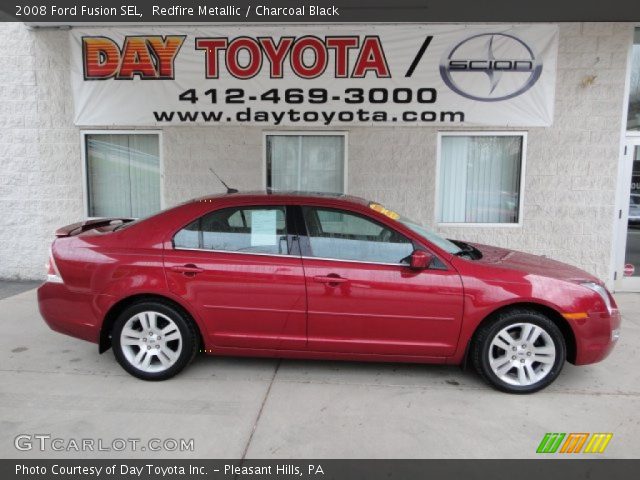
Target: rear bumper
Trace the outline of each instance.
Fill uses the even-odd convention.
[[[71,291],[62,283],[45,282],[38,288],[37,292],[40,314],[51,329],[60,333],[95,343],[99,342],[100,327],[102,320],[95,297],[96,295]]]
[[[612,313],[589,314],[589,318],[573,322],[573,327],[576,339],[576,354],[575,365],[581,365],[592,364],[603,360],[610,354],[617,342],[617,336],[619,336],[621,321],[621,316],[619,310],[614,309]]]

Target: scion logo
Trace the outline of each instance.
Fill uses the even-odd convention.
[[[525,42],[513,35],[504,33],[482,33],[466,38],[454,46],[449,53],[445,53],[440,63],[440,73],[446,85],[460,95],[473,100],[491,102],[505,100],[518,96],[530,89],[538,80],[542,72],[543,65],[534,52]]]

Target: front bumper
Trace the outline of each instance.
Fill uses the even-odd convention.
[[[576,340],[576,352],[575,365],[581,365],[592,364],[603,360],[610,354],[617,342],[620,334],[621,315],[618,309],[613,309],[611,314],[607,313],[593,313],[589,314],[588,318],[573,322],[573,328]]]

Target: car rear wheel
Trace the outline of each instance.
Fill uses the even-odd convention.
[[[146,380],[162,380],[170,378],[186,367],[195,356],[198,345],[198,337],[192,322],[185,314],[168,303],[153,301],[145,301],[133,305],[124,310],[115,321],[112,332],[112,343],[116,359],[125,370],[136,377]]]
[[[566,347],[564,337],[555,323],[542,313],[526,309],[514,309],[500,314],[495,321],[487,323],[480,327],[474,339],[471,350],[471,360],[479,374],[492,385],[500,390],[511,393],[531,393],[543,389],[555,380],[564,366],[566,355]]]

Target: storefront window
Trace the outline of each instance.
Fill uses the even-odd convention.
[[[268,134],[266,138],[266,187],[274,190],[285,191],[304,191],[315,192],[344,193],[345,149],[345,135],[291,134]]]
[[[439,191],[439,204],[438,219],[440,223],[497,223],[511,224],[519,222],[521,177],[523,157],[524,134],[497,135],[477,134],[454,135],[444,134],[440,138]]]
[[[102,134],[86,133],[85,138],[85,148],[87,179],[88,213],[89,217],[124,217],[141,218],[161,210],[160,190],[159,136],[155,134]]]
[[[627,130],[640,130],[640,28],[635,29],[634,43],[632,53],[630,88],[629,108],[628,111]]]

